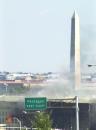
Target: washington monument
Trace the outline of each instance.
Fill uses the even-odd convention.
[[[70,71],[72,80],[72,84],[75,88],[79,88],[80,86],[81,79],[80,68],[80,32],[79,17],[78,15],[75,10],[71,20],[71,42],[70,57]]]

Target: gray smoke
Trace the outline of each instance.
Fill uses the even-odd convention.
[[[62,77],[61,77],[54,81],[54,79],[51,83],[51,81],[46,84],[45,82],[42,87],[42,84],[40,87],[40,85],[38,86],[34,86],[24,95],[28,96],[26,95],[33,97],[47,97],[48,99],[52,98],[51,99],[53,98],[60,99],[67,97],[73,97],[77,96],[84,99],[85,98],[86,100],[86,98],[94,100],[92,99],[96,98],[96,88],[88,87],[85,83],[85,87],[84,85],[82,85],[83,83],[81,82],[81,88],[75,89],[75,87],[72,87],[72,81],[73,83],[72,79],[74,78],[71,79],[69,74],[63,74]]]

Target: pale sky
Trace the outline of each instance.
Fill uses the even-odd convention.
[[[70,29],[71,22],[71,18],[73,14],[74,10],[76,10],[80,18],[80,23],[81,45],[81,67],[83,63],[86,67],[86,63],[96,63],[96,57],[95,59],[96,53],[96,0],[0,0],[0,71],[9,71],[14,72],[18,71],[29,72],[46,72],[51,71],[55,72],[62,71],[66,71],[69,69],[70,53],[70,37],[71,27]]]

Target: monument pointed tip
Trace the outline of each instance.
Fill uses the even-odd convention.
[[[74,13],[76,13],[76,10],[74,10]]]
[[[78,16],[77,11],[75,9],[72,17],[72,18],[76,18],[74,17]]]

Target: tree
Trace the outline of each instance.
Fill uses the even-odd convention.
[[[33,127],[36,128],[38,129],[36,130],[51,130],[52,126],[52,122],[50,118],[50,115],[47,113],[43,112],[39,112],[37,113],[36,114],[35,119],[33,123]]]

